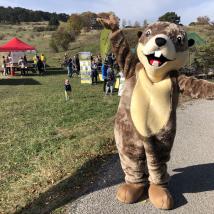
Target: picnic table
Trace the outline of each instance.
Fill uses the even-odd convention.
[[[7,69],[9,69],[11,75],[14,76],[16,75],[14,74],[18,71],[20,71],[21,67],[21,66],[17,64],[19,63],[7,63],[6,66]],[[27,62],[25,68],[27,75],[29,71],[35,72],[35,68],[33,63],[31,62]]]

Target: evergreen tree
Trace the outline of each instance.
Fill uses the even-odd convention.
[[[164,16],[159,17],[159,19],[157,20],[161,21],[165,21],[177,24],[181,23],[180,22],[180,16],[179,16],[174,12],[168,12],[163,15]]]

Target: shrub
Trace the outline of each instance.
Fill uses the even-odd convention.
[[[37,27],[39,26],[33,28],[34,33],[35,32],[39,32],[50,31],[55,31],[57,28],[57,26],[46,26],[48,27],[41,26]]]
[[[59,50],[57,46],[56,41],[52,38],[50,41],[49,45],[52,50],[57,53],[58,51],[59,53]]]
[[[61,48],[65,51],[67,51],[69,47],[69,44],[74,41],[75,41],[75,33],[73,31],[71,32],[66,31],[64,28],[59,28],[58,31],[52,34],[52,39],[51,46],[56,46],[57,48]],[[56,47],[52,48],[53,49]]]
[[[4,34],[0,34],[0,40],[2,40],[6,37],[5,36]]]

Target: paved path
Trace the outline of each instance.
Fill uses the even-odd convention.
[[[177,134],[171,156],[171,159],[168,165],[169,171],[171,175],[170,190],[175,200],[176,208],[169,213],[183,214],[214,214],[214,101],[194,101],[179,108],[177,113],[178,117],[177,130]],[[116,155],[108,162],[107,162],[104,168],[100,169],[100,175],[96,183],[91,186],[88,194],[81,197],[69,205],[70,211],[71,214],[120,214],[167,213],[169,212],[156,210],[148,200],[131,205],[126,205],[118,202],[115,198],[115,193],[119,183],[123,182],[123,175],[118,158]]]

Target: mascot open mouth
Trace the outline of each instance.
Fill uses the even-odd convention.
[[[168,59],[162,55],[160,51],[155,51],[154,53],[147,55],[146,56],[150,65],[159,67],[165,63],[165,62],[170,61],[172,61]]]

